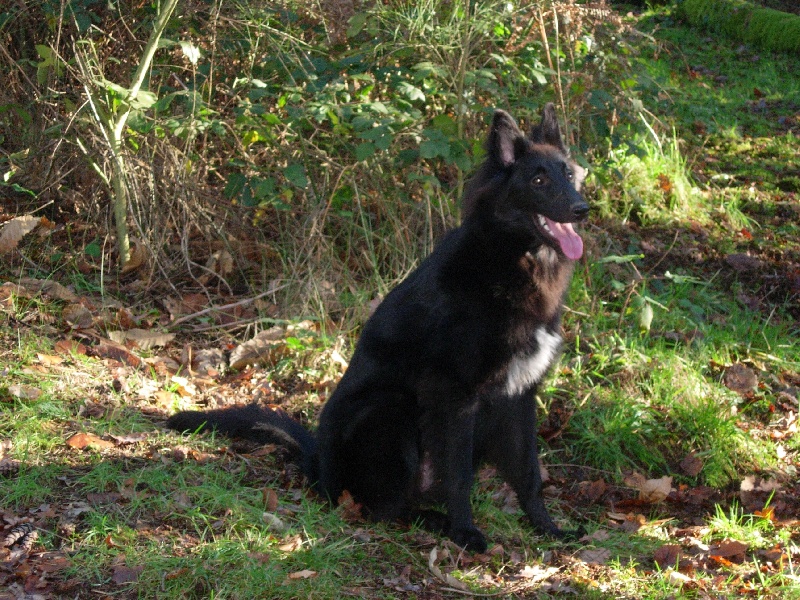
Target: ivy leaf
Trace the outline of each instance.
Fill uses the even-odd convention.
[[[401,81],[397,86],[397,91],[411,101],[425,101],[425,94],[421,89],[405,81]]]
[[[377,113],[386,115],[390,113],[389,112],[385,104],[381,102],[378,101],[374,102],[369,102],[364,104],[365,107]]]
[[[457,123],[452,117],[446,114],[439,114],[432,119],[432,124],[434,128],[449,136],[455,136],[457,133]]]
[[[84,249],[84,253],[88,256],[95,258],[100,258],[102,255],[102,249],[97,241],[91,241]]]
[[[375,147],[380,150],[387,150],[394,139],[394,135],[390,128],[384,124],[364,131],[358,134],[359,139],[360,138],[374,143]]]
[[[276,181],[271,177],[262,178],[260,177],[255,177],[250,182],[254,199],[260,201],[275,195],[276,193]]]
[[[303,165],[297,163],[293,163],[284,168],[284,175],[289,182],[299,188],[305,188],[308,184],[308,180]]]
[[[240,195],[247,182],[247,178],[242,173],[234,172],[229,175],[228,180],[224,189],[223,194],[227,199],[232,199]]]
[[[366,12],[360,12],[354,14],[348,21],[349,26],[346,33],[348,38],[353,38],[361,32],[367,21],[368,16]]]
[[[654,312],[650,302],[645,301],[643,303],[639,317],[639,324],[641,329],[649,332],[653,318]]]
[[[420,157],[431,159],[429,158],[441,157],[446,160],[450,158],[450,143],[446,136],[439,130],[429,128],[422,131],[423,135],[429,138],[420,144]]]
[[[154,105],[158,99],[157,95],[153,92],[140,90],[135,97],[126,99],[131,108],[141,110],[146,109]]]
[[[370,142],[363,142],[356,147],[356,157],[358,161],[363,161],[369,158],[374,155],[376,151],[376,147],[374,143]]]
[[[201,54],[200,49],[189,41],[181,41],[180,46],[184,54],[190,62],[194,65],[196,65],[199,59]]]

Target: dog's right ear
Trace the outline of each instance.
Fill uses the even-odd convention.
[[[550,145],[558,149],[565,154],[569,155],[568,148],[564,145],[559,126],[555,108],[553,103],[547,103],[543,108],[542,113],[541,122],[531,130],[529,138],[535,143]]]
[[[502,167],[510,167],[526,150],[525,137],[512,117],[504,111],[498,109],[494,114],[487,142],[488,155]]]

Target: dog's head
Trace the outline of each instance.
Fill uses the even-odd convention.
[[[509,114],[501,110],[495,112],[487,141],[487,159],[476,178],[477,184],[472,185],[465,197],[464,210],[465,218],[473,213],[487,211],[492,217],[505,223],[510,230],[529,236],[532,242],[541,242],[558,250],[569,259],[576,260],[583,254],[583,243],[571,224],[585,219],[590,209],[579,191],[587,171],[571,160],[562,139],[554,107],[549,102],[543,109],[541,122],[526,137]]]

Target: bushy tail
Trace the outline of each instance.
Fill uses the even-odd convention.
[[[283,446],[290,454],[292,459],[300,465],[304,473],[312,483],[316,483],[318,468],[318,452],[316,438],[299,423],[282,410],[274,410],[263,408],[255,404],[245,406],[205,411],[185,411],[177,413],[167,420],[166,427],[181,432],[199,432],[213,430],[233,438],[240,438],[263,444],[273,443]]]

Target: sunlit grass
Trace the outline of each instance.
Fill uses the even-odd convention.
[[[719,506],[716,507],[715,513],[708,521],[708,532],[705,539],[715,539],[719,540],[730,539],[737,540],[757,548],[766,546],[772,542],[772,536],[767,535],[775,531],[775,525],[768,517],[750,514],[745,514],[740,506],[735,503],[726,510]]]
[[[685,153],[677,134],[662,138],[651,129],[649,136],[638,143],[635,150],[627,145],[610,151],[607,162],[601,166],[602,172],[598,174],[598,206],[602,211],[606,211],[625,222],[631,220],[642,224],[665,223],[676,223],[692,219],[704,219],[706,203],[700,189],[692,182]]]

